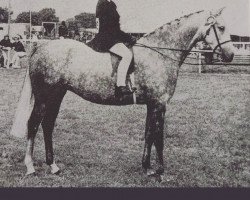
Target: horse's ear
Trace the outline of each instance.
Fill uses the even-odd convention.
[[[214,16],[216,17],[220,16],[226,7],[222,7],[224,8],[220,8],[217,12],[216,11]]]

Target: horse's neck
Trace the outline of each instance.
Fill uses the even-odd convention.
[[[140,39],[138,42],[144,44],[144,45],[161,47],[166,48],[171,48],[187,50],[191,50],[193,44],[191,44],[195,35],[205,18],[205,14],[203,11],[196,13],[183,17],[177,20],[171,22],[157,29],[153,32]],[[182,52],[170,52],[168,51],[169,54],[173,54],[174,57],[179,57],[181,53]]]

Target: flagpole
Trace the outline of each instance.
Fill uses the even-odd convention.
[[[10,27],[11,17],[10,19],[11,15],[10,13],[11,11],[10,10],[11,4],[10,0],[8,2],[8,35],[10,35]]]
[[[32,34],[31,36],[32,32],[32,14],[30,9],[30,50],[32,45],[31,44],[32,40],[31,42],[32,38]]]

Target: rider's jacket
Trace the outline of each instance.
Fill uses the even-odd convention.
[[[12,47],[12,42],[11,44],[10,39],[6,40],[7,39],[4,39],[0,41],[0,46],[7,47]]]
[[[96,36],[89,44],[89,46],[90,46],[96,50],[101,52],[105,52],[109,51],[109,49],[117,43],[128,43],[130,44],[134,42],[132,37],[128,34],[120,30],[120,16],[118,12],[117,13],[117,8],[116,4],[112,1],[103,0],[99,0],[97,4],[96,11],[96,16],[99,20],[99,32]]]
[[[59,37],[67,37],[68,35],[68,30],[66,26],[65,25],[61,25],[59,28]]]
[[[12,46],[16,52],[25,52],[25,49],[23,45],[19,40],[18,42],[14,42],[12,45]]]

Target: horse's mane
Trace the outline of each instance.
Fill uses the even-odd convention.
[[[161,26],[157,28],[153,31],[149,33],[144,35],[142,38],[145,38],[151,35],[156,33],[157,31],[162,29],[166,26],[169,26],[173,24],[173,23],[180,22],[184,19],[186,19],[196,14],[198,14],[204,12],[204,10],[201,10],[187,15],[181,16],[183,17],[178,18],[166,23]]]

